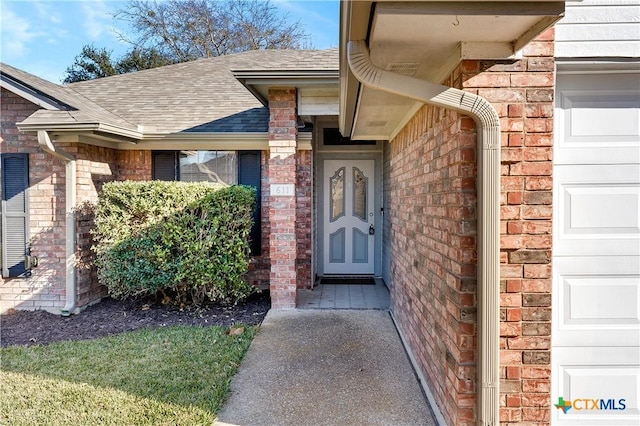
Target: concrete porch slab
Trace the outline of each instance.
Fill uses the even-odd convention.
[[[388,312],[381,310],[297,310],[273,310],[268,313],[237,374],[233,379],[231,396],[219,414],[217,425],[431,425],[436,424]]]

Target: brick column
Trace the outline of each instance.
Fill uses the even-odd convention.
[[[501,380],[500,387],[501,399],[500,422],[506,424],[548,424],[550,419],[551,329],[551,304],[552,282],[551,259],[552,229],[552,161],[554,94],[554,29],[549,29],[524,48],[522,59],[510,64],[492,63],[488,61],[469,61],[465,63],[464,87],[491,101],[501,117],[502,139],[501,163],[502,167],[501,188],[501,323],[500,327],[501,349]]]
[[[270,190],[277,184],[282,193],[269,193],[270,249],[271,270],[270,275],[270,289],[272,308],[277,309],[290,309],[296,307],[296,293],[297,279],[296,262],[297,254],[296,231],[296,158],[297,136],[296,89],[269,89],[270,120],[269,125],[269,142],[270,150],[268,172]]]

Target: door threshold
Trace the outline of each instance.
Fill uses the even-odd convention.
[[[324,285],[376,285],[376,278],[372,275],[337,275],[335,276],[324,276],[319,278],[317,284]]]

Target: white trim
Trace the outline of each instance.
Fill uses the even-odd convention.
[[[67,128],[63,129],[57,129],[47,126],[48,131],[35,126],[27,126],[20,129],[30,131],[44,131],[50,134],[53,140],[60,142],[75,142],[121,150],[173,150],[180,149],[203,150],[269,150],[269,136],[268,132],[200,133],[148,134],[135,141],[120,137],[106,135],[102,133],[97,133],[93,126],[87,126],[79,131]],[[299,132],[297,138],[297,150],[312,150],[312,132]]]
[[[22,123],[15,123],[19,130],[29,132],[29,131],[62,132],[98,132],[110,134],[131,139],[131,143],[135,143],[135,141],[140,139],[144,136],[141,132],[112,125],[103,123],[87,123],[71,124],[65,123],[63,124],[55,123],[33,124],[21,122]]]
[[[636,73],[640,72],[640,58],[632,60],[626,60],[622,59],[617,61],[608,58],[600,60],[596,58],[584,60],[570,60],[557,58],[555,61],[556,69],[556,73],[561,74],[621,74]]]

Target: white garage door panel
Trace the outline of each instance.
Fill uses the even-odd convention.
[[[626,254],[640,255],[640,165],[557,165],[554,170],[554,202],[557,213],[554,217],[554,255],[559,256],[594,255],[599,254],[607,256]]]
[[[577,143],[592,143],[632,142],[637,140],[640,129],[640,117],[636,109],[639,103],[637,95],[628,91],[601,90],[597,91],[580,92],[570,91],[560,92],[565,117],[564,134],[564,141],[563,145],[568,147]]]
[[[640,158],[640,148],[632,146],[611,146],[607,147],[594,147],[588,150],[581,148],[565,148],[567,149],[554,148],[554,160],[560,164],[592,164],[597,163],[599,159],[607,158],[608,164],[629,164]]]
[[[605,401],[601,407],[609,409],[579,409],[588,407],[592,408],[591,403],[580,401],[575,408],[569,409],[566,414],[552,406],[552,423],[559,425],[637,425],[640,421],[640,410],[638,404],[640,400],[640,348],[619,348],[583,347],[581,348],[560,348],[553,351],[553,369],[552,373],[556,383],[552,397],[553,404],[557,404],[559,397],[574,402],[578,399],[601,399]],[[616,401],[614,406],[609,400]],[[622,410],[621,399],[625,406]]]
[[[552,310],[554,318],[552,336],[554,346],[640,346],[640,260],[637,256],[593,257],[558,257],[553,264],[554,282],[554,294]]]
[[[551,418],[553,425],[640,425],[640,237],[640,74],[636,72],[621,73],[563,74],[561,68],[558,72],[554,132],[553,213],[552,376],[552,402],[567,408],[566,413],[552,405]],[[566,406],[566,401],[571,401],[571,409]],[[619,404],[623,399],[625,408]]]
[[[557,138],[554,148],[554,161],[558,164],[613,164],[638,163],[640,159],[640,100],[640,79],[637,74],[602,75],[568,75],[558,74],[558,89],[556,101],[556,117],[555,130]]]

